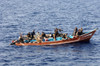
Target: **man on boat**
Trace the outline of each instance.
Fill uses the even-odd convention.
[[[56,37],[59,35],[57,27],[54,31],[54,38],[56,42]]]
[[[32,33],[28,32],[27,37],[30,42],[31,39],[31,34]]]
[[[42,41],[41,36],[38,36],[36,40],[37,40],[38,43],[41,43]]]
[[[39,32],[37,32],[35,38],[39,44],[40,43],[42,42],[42,37]]]
[[[67,39],[68,39],[67,35],[69,34],[65,33],[64,33],[62,37],[62,38]]]
[[[33,32],[31,34],[32,39],[33,39],[35,34],[35,30],[33,30]]]
[[[85,34],[83,32],[83,28],[81,28],[81,34]]]
[[[61,31],[63,30],[56,28],[54,31],[54,38],[56,41],[56,37],[60,36],[59,32],[58,31],[62,32]]]
[[[82,28],[78,30],[77,35],[78,36],[82,35],[83,33],[83,28]]]
[[[24,40],[22,34],[20,32],[19,42],[25,43],[24,42]]]
[[[41,35],[41,36],[43,40],[45,36],[46,38],[46,35],[43,31]]]
[[[78,31],[77,27],[75,27],[73,34],[73,36],[77,36],[76,35]]]
[[[53,37],[53,34],[51,33],[50,32],[49,37]]]

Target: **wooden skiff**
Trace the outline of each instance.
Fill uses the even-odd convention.
[[[77,37],[71,38],[65,40],[53,41],[47,41],[39,43],[15,43],[16,46],[22,46],[35,45],[55,45],[66,44],[80,42],[85,42],[89,41],[96,31],[97,29],[93,30],[91,32],[83,34]]]

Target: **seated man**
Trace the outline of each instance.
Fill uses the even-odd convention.
[[[28,31],[27,37],[31,37],[30,31],[29,33]]]
[[[31,34],[30,31],[27,35],[29,42],[31,39]]]
[[[41,35],[41,36],[43,40],[45,36],[46,38],[46,35],[43,31]]]
[[[21,33],[20,32],[19,42],[22,42],[23,44],[24,40]]]
[[[67,34],[68,36],[67,32],[65,35],[64,33],[62,38],[64,39],[68,39]]]
[[[36,39],[38,43],[41,43],[42,41],[41,36],[38,36]]]
[[[79,36],[83,34],[83,29],[82,28],[78,30],[77,35],[78,36]]]

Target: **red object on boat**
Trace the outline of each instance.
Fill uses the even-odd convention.
[[[14,41],[15,40],[12,40],[12,44]]]
[[[48,41],[48,38],[45,38],[45,41]]]

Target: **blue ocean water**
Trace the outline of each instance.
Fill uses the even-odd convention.
[[[0,66],[42,66],[100,66],[100,0],[0,0]],[[53,33],[55,27],[63,29],[64,34],[65,33],[68,33],[70,36],[72,33],[74,28],[77,27],[79,28],[83,27],[84,31],[88,31],[92,30],[96,28],[99,28],[95,34],[90,41],[90,43],[79,43],[63,45],[55,46],[13,46],[9,45],[10,42],[11,44],[11,40],[19,38],[18,37],[20,32],[23,32],[21,33],[26,34],[34,29],[35,29],[36,32],[40,32],[44,31],[46,33]]]

